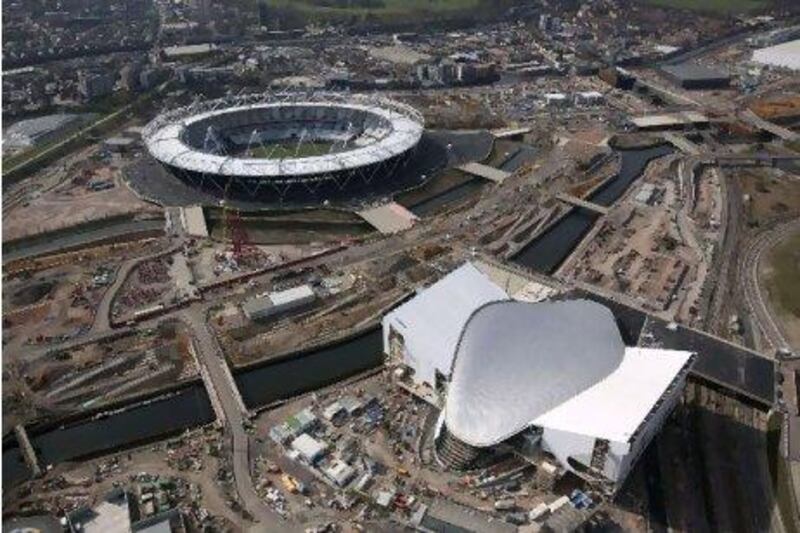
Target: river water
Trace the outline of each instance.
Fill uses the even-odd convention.
[[[549,274],[553,272],[562,264],[592,227],[599,217],[597,213],[576,206],[541,235],[519,251],[511,260],[539,272]],[[604,206],[609,206],[615,202],[643,172],[648,163],[654,159],[671,153],[673,149],[665,144],[649,148],[626,150],[619,150],[621,165],[619,173],[602,187],[589,196],[588,201]]]
[[[173,395],[99,419],[84,420],[36,435],[30,435],[41,465],[46,465],[84,458],[166,437],[213,421],[214,413],[202,384],[195,384]],[[327,385],[379,365],[382,361],[382,344],[380,328],[373,328],[365,333],[337,344],[297,354],[239,373],[235,379],[248,408],[255,408]],[[3,486],[8,487],[25,480],[30,473],[12,436],[3,448]]]
[[[214,421],[214,414],[205,390],[201,384],[194,384],[174,394],[115,413],[103,418],[83,420],[38,434],[29,436],[42,466],[98,455],[116,449],[154,440]],[[3,485],[9,486],[25,479],[29,474],[29,470],[23,461],[21,451],[15,446],[7,448],[4,442],[3,457]]]

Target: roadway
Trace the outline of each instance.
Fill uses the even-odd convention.
[[[133,258],[125,261],[118,269],[113,282],[104,293],[95,313],[94,321],[89,332],[91,334],[100,334],[112,330],[111,317],[111,307],[114,301],[116,293],[120,290],[132,270],[142,263],[155,258],[166,255],[170,255],[179,251],[183,245],[182,240],[166,249],[145,256]]]
[[[739,118],[755,127],[768,132],[769,133],[786,141],[796,141],[800,140],[800,134],[794,132],[788,129],[762,118],[749,109],[747,109],[739,114]]]

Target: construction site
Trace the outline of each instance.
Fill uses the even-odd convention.
[[[130,531],[175,511],[183,522],[170,531],[505,531],[584,530],[794,531],[800,526],[796,370],[799,349],[795,245],[800,227],[800,85],[793,71],[753,66],[748,35],[761,35],[762,21],[714,46],[621,67],[585,68],[555,23],[580,36],[581,16],[569,23],[544,20],[531,38],[524,26],[503,25],[462,37],[498,65],[495,81],[440,86],[433,79],[449,72],[448,62],[425,63],[434,48],[423,35],[395,45],[386,37],[361,36],[355,56],[368,56],[374,76],[421,76],[414,84],[393,83],[371,91],[295,90],[292,95],[246,91],[231,83],[229,96],[197,98],[177,74],[159,89],[159,107],[128,110],[119,124],[4,187],[3,278],[4,521],[41,515],[66,519],[73,530],[101,531],[103,512],[127,518]],[[572,370],[559,366],[537,390],[558,383],[559,403],[546,406],[490,447],[458,436],[447,394],[490,401],[489,390],[460,384],[458,371],[473,363],[478,379],[493,374],[524,345],[542,362],[550,351],[515,339],[526,332],[517,313],[498,323],[471,354],[502,354],[502,361],[471,363],[461,351],[485,306],[543,311],[525,323],[544,340],[558,333],[553,308],[577,304],[576,318],[601,305],[613,334],[581,351],[558,339],[564,357],[597,352],[590,362]],[[569,417],[558,410],[621,372],[630,377],[657,375],[664,387],[615,439],[605,436],[638,401],[618,402],[616,412]],[[438,305],[419,304],[469,264],[485,281],[461,286]],[[646,362],[638,374],[626,363],[663,351],[683,354],[671,371]],[[315,54],[305,54],[283,75],[317,76]],[[610,373],[584,377],[583,369],[598,363],[607,340]],[[430,367],[413,350],[439,345]],[[416,304],[423,310],[400,318],[402,333],[386,325]],[[540,401],[529,390],[508,411]],[[279,50],[288,57],[306,46],[293,41]],[[241,61],[223,54],[210,69]],[[528,55],[510,52],[527,42],[537,43]],[[573,327],[588,336],[600,321]],[[502,367],[508,377],[525,372]]]

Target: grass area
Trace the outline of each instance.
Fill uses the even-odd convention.
[[[773,272],[769,280],[770,292],[783,309],[800,319],[800,234],[796,234],[775,248],[771,253],[769,259]]]
[[[297,158],[325,155],[329,153],[331,143],[327,142],[309,142],[300,144],[299,149],[296,142],[289,142],[285,143],[279,143],[256,147],[251,150],[251,158],[270,158],[274,159]]]
[[[749,225],[758,226],[773,219],[777,216],[785,217],[800,214],[800,188],[796,182],[784,179],[779,179],[771,175],[770,171],[766,169],[742,169],[736,177],[741,184],[742,192],[750,197],[746,210]]]
[[[766,7],[770,3],[766,0],[645,0],[648,4],[660,7],[672,8],[723,14],[739,12],[747,12]]]
[[[366,14],[385,15],[406,15],[421,12],[439,13],[454,12],[474,8],[480,4],[480,0],[267,0],[268,4],[274,7],[298,9],[307,13],[313,13],[337,15],[362,15]]]
[[[282,20],[284,25],[288,24],[294,26],[310,23],[340,23],[347,24],[374,23],[394,25],[418,25],[432,22],[466,18],[478,18],[491,17],[500,13],[511,6],[521,4],[526,0],[266,0],[267,5],[273,12],[272,18]]]

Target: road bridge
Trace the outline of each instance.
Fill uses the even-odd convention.
[[[693,155],[700,155],[702,150],[694,143],[688,140],[685,136],[670,132],[665,132],[661,134],[665,140],[683,152]]]
[[[507,128],[491,130],[492,135],[497,139],[502,139],[511,138],[524,135],[532,131],[532,127],[524,127],[520,128]]]
[[[23,425],[19,424],[14,427],[14,430],[25,461],[32,473],[33,477],[37,477],[42,474],[35,451],[29,439],[26,431]]]
[[[794,132],[790,130],[760,117],[751,110],[748,109],[739,114],[739,118],[757,128],[767,132],[786,141],[800,141],[800,134]]]
[[[609,208],[591,202],[565,193],[560,193],[555,197],[560,201],[574,205],[578,207],[584,208],[599,214],[602,215],[607,215],[609,211]]]
[[[179,313],[179,317],[188,325],[194,337],[198,363],[205,384],[210,396],[216,396],[215,411],[218,411],[218,420],[223,423],[232,436],[232,460],[234,479],[237,491],[243,507],[252,513],[258,525],[254,530],[269,532],[280,532],[294,529],[276,513],[266,506],[255,490],[250,469],[250,438],[246,429],[250,414],[243,401],[226,361],[221,347],[215,335],[210,329],[206,319],[206,306],[195,305]]]
[[[471,175],[487,179],[496,183],[502,183],[507,177],[511,175],[510,173],[490,166],[475,162],[471,162],[456,168]]]
[[[391,202],[359,211],[357,214],[368,223],[380,232],[385,235],[396,233],[410,229],[418,219],[416,216],[403,206],[395,202]]]

